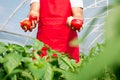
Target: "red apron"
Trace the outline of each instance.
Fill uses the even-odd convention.
[[[71,8],[70,1],[68,0],[40,0],[40,19],[37,35],[37,39],[38,39],[51,47],[51,48],[60,52],[63,52],[67,54],[72,58],[76,60],[76,62],[79,62],[79,47],[71,47],[69,44],[69,43],[72,39],[77,38],[77,34],[76,31],[73,30],[69,28],[68,27],[66,23],[67,17],[71,16],[72,15],[71,12]]]

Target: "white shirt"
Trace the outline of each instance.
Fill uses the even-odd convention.
[[[83,0],[70,0],[71,6],[74,7],[82,7],[83,9]],[[31,0],[31,2],[29,3],[35,2],[39,2],[41,0]]]

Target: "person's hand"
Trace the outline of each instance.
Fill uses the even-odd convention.
[[[36,29],[36,26],[38,22],[38,18],[39,17],[30,15],[29,17],[29,21],[30,20],[32,24],[31,23],[31,27],[29,31],[32,31],[35,27]]]
[[[83,24],[83,19],[82,18],[80,19],[76,19],[71,16],[67,18],[67,23],[70,28],[79,32],[80,32],[80,30]]]
[[[37,23],[37,17],[35,16],[30,15],[29,18],[27,18],[21,21],[20,24],[21,28],[26,32],[26,31],[30,31],[30,32],[36,27]]]

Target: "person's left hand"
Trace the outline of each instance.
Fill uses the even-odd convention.
[[[76,31],[80,32],[80,30],[83,24],[83,19],[82,18],[80,19],[76,19],[71,16],[67,18],[67,23],[70,28]]]

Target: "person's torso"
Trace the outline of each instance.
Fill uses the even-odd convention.
[[[40,20],[41,24],[48,25],[46,24],[50,25],[61,24],[66,24],[66,20],[68,16],[71,16],[71,9],[70,0],[40,0]]]

